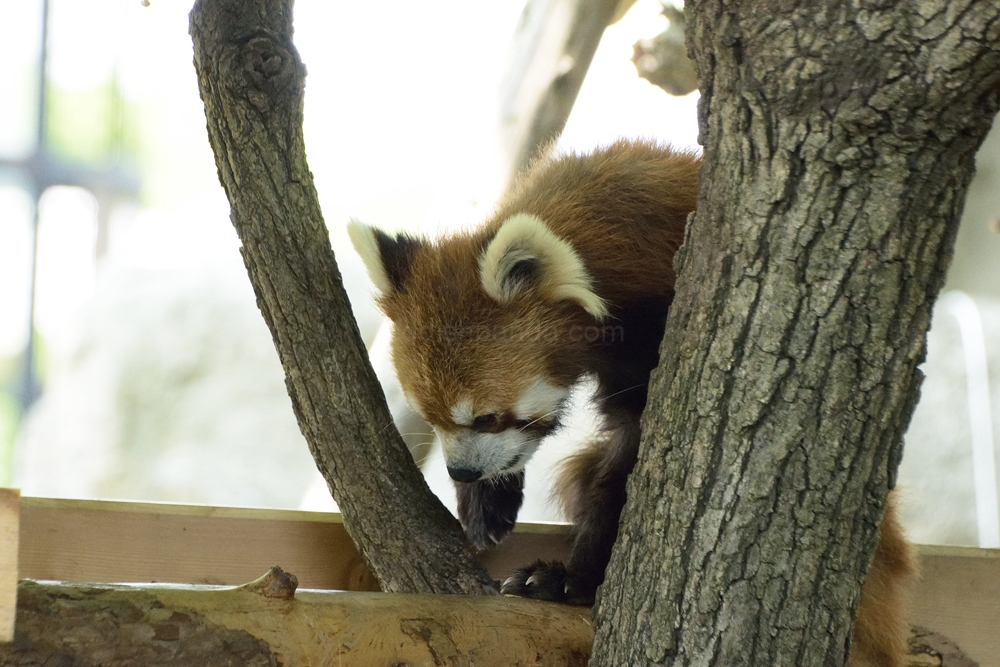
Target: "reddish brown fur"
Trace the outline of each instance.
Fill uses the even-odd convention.
[[[699,158],[691,153],[666,150],[655,143],[620,141],[605,149],[583,156],[541,161],[528,171],[501,203],[487,227],[494,226],[517,212],[533,213],[543,219],[556,235],[570,240],[595,279],[595,292],[614,304],[624,305],[649,294],[670,291],[674,286],[673,256],[682,243],[687,216],[694,208],[697,199]]]
[[[450,412],[458,400],[472,398],[477,412],[508,409],[535,376],[567,388],[585,373],[596,373],[602,389],[598,404],[607,421],[606,430],[584,453],[569,460],[560,484],[567,510],[579,533],[568,566],[539,563],[523,570],[514,590],[523,592],[541,578],[550,577],[549,599],[592,600],[594,586],[600,583],[617,530],[617,517],[624,500],[624,479],[633,467],[638,444],[638,418],[645,401],[645,386],[662,333],[662,317],[674,290],[673,256],[683,240],[684,226],[697,201],[699,157],[646,142],[621,141],[591,154],[542,159],[530,168],[479,229],[441,240],[410,242],[398,267],[396,288],[381,296],[380,305],[394,323],[393,356],[401,384],[428,421],[444,433],[460,431]],[[646,356],[630,367],[629,348],[598,348],[567,334],[576,326],[594,325],[597,321],[575,302],[546,303],[529,289],[501,305],[487,295],[479,279],[479,258],[504,221],[521,212],[538,216],[557,236],[570,242],[592,278],[594,292],[612,305],[610,321],[630,326],[629,346],[642,346]],[[912,558],[890,504],[883,522],[880,543],[863,592],[851,658],[851,667],[902,667],[905,653],[901,592],[904,579],[913,571]],[[466,530],[484,545],[504,535],[519,509],[522,477],[497,486],[491,481],[457,485]],[[618,394],[639,387],[628,400]]]
[[[653,143],[621,141],[591,154],[539,160],[510,191],[493,214],[479,229],[418,247],[410,261],[405,290],[381,296],[380,306],[394,323],[393,358],[402,384],[420,405],[426,419],[443,430],[453,426],[449,411],[462,392],[471,389],[485,400],[509,405],[525,388],[523,383],[540,374],[568,387],[588,368],[586,345],[565,334],[575,325],[588,326],[593,320],[572,303],[541,303],[529,293],[504,306],[488,298],[478,280],[478,257],[504,220],[517,213],[537,214],[557,236],[570,240],[594,279],[595,292],[617,306],[625,307],[648,295],[671,293],[674,280],[672,257],[683,240],[684,224],[697,199],[699,158],[690,153],[670,151]]]
[[[916,573],[916,558],[911,545],[905,538],[896,512],[894,495],[890,494],[889,501],[880,529],[880,538],[873,561],[864,583],[854,631],[854,639],[848,667],[906,667],[908,625],[905,613],[906,582]]]

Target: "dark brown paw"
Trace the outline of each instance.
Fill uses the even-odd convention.
[[[475,548],[481,550],[495,546],[505,539],[514,527],[523,496],[523,472],[501,480],[482,480],[471,483],[456,483],[459,518],[469,541]]]
[[[593,604],[595,589],[577,580],[561,562],[550,562],[538,561],[527,567],[517,570],[504,581],[501,587],[501,594],[552,601],[576,605],[589,606]]]
[[[478,551],[493,547],[503,541],[510,533],[515,526],[516,516],[516,511],[512,513],[505,513],[492,511],[463,517],[462,522],[467,539]]]

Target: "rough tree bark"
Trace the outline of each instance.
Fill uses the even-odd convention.
[[[593,665],[844,665],[854,612],[901,452],[901,439],[918,394],[925,336],[934,299],[944,279],[975,155],[1000,102],[1000,4],[967,0],[823,1],[703,0],[687,3],[688,43],[701,77],[700,130],[705,152],[701,197],[676,266],[681,272],[643,423],[643,440],[617,545],[597,604]]]
[[[292,0],[199,0],[192,11],[190,27],[201,96],[205,104],[209,135],[221,181],[231,205],[231,217],[242,242],[242,254],[262,312],[274,338],[299,426],[319,467],[343,513],[345,525],[385,591],[400,592],[459,593],[495,593],[493,580],[468,550],[458,522],[430,492],[393,424],[355,323],[329,241],[306,160],[302,131],[302,107],[305,70],[292,43]]]

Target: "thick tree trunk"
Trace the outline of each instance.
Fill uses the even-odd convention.
[[[329,241],[306,160],[302,132],[302,105],[305,70],[292,43],[292,0],[199,0],[190,14],[196,69],[220,179],[230,201],[232,220],[243,244],[242,253],[262,312],[275,341],[298,422],[318,466],[342,510],[346,527],[384,589],[397,592],[463,593],[493,592],[493,581],[468,550],[458,523],[430,492],[394,427],[356,326]]]
[[[977,148],[997,111],[1000,92],[1000,4],[946,0],[788,2],[702,0],[687,5],[689,47],[700,71],[700,133],[705,150],[701,197],[676,265],[680,272],[658,368],[652,379],[639,461],[631,478],[619,539],[595,610],[596,636],[592,665],[844,665],[850,643],[852,619],[901,452],[901,439],[918,394],[919,370],[932,304],[943,281]]]

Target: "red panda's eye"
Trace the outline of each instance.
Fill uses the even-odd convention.
[[[475,418],[471,425],[472,430],[482,433],[494,433],[500,431],[500,419],[498,414],[493,413],[491,414],[481,415]]]

